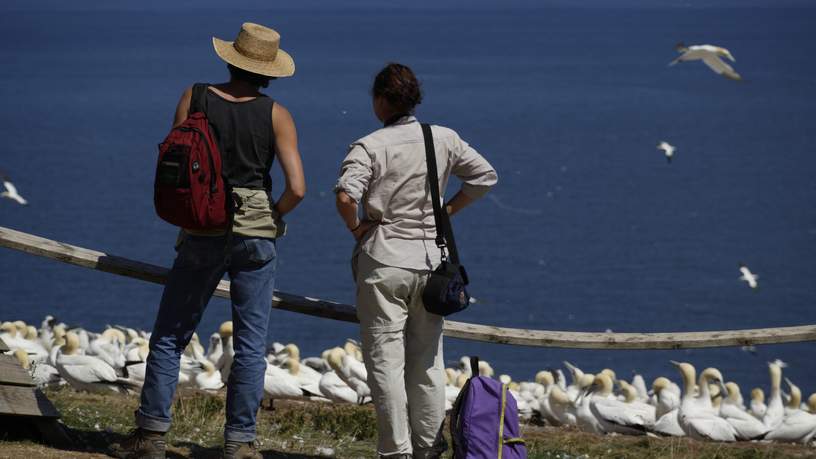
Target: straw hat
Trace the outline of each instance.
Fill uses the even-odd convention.
[[[221,59],[234,66],[253,73],[273,77],[287,77],[294,74],[295,67],[292,57],[287,53],[279,48],[280,40],[280,34],[273,29],[253,23],[244,23],[235,41],[229,42],[213,37],[213,45],[216,52]]]

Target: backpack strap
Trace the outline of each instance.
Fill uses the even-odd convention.
[[[206,99],[209,83],[195,83],[192,88],[192,93],[189,110],[188,111],[189,114],[201,112],[206,114],[207,108],[207,101]]]
[[[472,377],[480,376],[479,375],[479,357],[477,356],[471,356],[470,359],[471,369],[471,373]]]

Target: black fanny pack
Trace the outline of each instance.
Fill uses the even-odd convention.
[[[469,283],[465,268],[459,263],[459,259],[448,214],[441,206],[435,152],[431,129],[428,124],[421,123],[425,144],[429,186],[433,203],[434,217],[437,233],[435,242],[442,252],[442,260],[440,265],[430,274],[422,294],[423,303],[426,310],[431,313],[446,316],[464,309],[470,304],[470,297],[465,288]]]

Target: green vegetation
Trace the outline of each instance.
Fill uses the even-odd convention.
[[[311,402],[276,401],[272,410],[265,406],[259,414],[258,434],[266,458],[304,459],[331,456],[342,458],[374,458],[376,427],[373,410],[370,406],[356,406]],[[683,438],[666,438],[609,436],[603,437],[566,428],[552,428],[530,424],[523,427],[523,434],[527,441],[531,459],[623,458],[693,458],[710,459],[799,458],[816,457],[816,449],[804,446],[763,443],[724,444],[699,442]],[[52,458],[75,457],[81,458],[103,457],[107,444],[118,440],[132,428],[133,413],[138,403],[138,397],[78,393],[69,388],[46,392],[62,414],[64,423],[69,427],[76,446],[76,451],[60,451],[26,440],[0,435],[0,457]],[[174,406],[174,427],[168,435],[172,457],[219,458],[224,414],[224,393],[181,392]]]

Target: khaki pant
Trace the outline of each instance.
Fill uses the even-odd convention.
[[[357,315],[361,325],[362,350],[378,424],[378,452],[381,457],[437,458],[447,447],[441,433],[445,415],[445,380],[442,347],[443,317],[426,312],[420,297],[429,271],[412,270],[382,265],[365,254],[359,254],[357,261]]]

